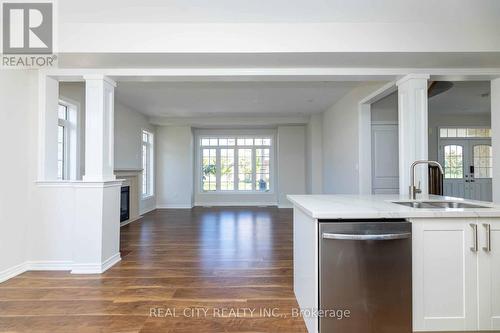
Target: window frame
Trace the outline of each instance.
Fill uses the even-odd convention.
[[[64,128],[63,139],[63,167],[62,178],[58,178],[59,181],[67,181],[81,179],[81,171],[80,158],[81,154],[80,149],[80,136],[81,130],[80,107],[79,103],[65,97],[60,97],[58,101],[58,107],[61,105],[66,108],[66,119],[62,119],[57,115],[58,122],[57,125]]]
[[[141,165],[142,169],[141,178],[141,199],[146,199],[151,198],[155,196],[154,171],[154,144],[155,136],[153,132],[149,129],[143,128],[140,133],[141,147]],[[146,172],[146,184],[147,192],[145,193],[143,192],[144,172]],[[146,147],[146,169],[144,166],[144,157],[143,153],[144,151],[144,147]],[[143,138],[144,134],[148,135],[148,140],[146,143]]]
[[[276,184],[275,170],[276,164],[275,154],[276,140],[276,136],[274,131],[264,130],[220,130],[208,131],[198,130],[195,135],[196,145],[196,162],[195,169],[197,193],[203,195],[216,195],[255,194],[260,195],[275,194]],[[202,169],[203,149],[216,149],[216,190],[212,191],[207,191],[203,190]],[[269,190],[265,191],[261,191],[257,190],[256,181],[256,149],[266,149],[269,148]],[[252,149],[252,190],[238,190],[239,180],[239,149]],[[221,149],[226,149],[228,148],[234,149],[234,163],[233,172],[234,186],[233,190],[221,190]],[[229,138],[233,138],[236,140],[234,146],[224,145],[210,146],[202,146],[201,141],[202,138],[216,138],[220,139]],[[262,138],[268,138],[272,141],[269,146],[241,145],[237,145],[237,139],[240,138]]]
[[[466,140],[483,139],[491,139],[492,135],[492,130],[491,126],[482,125],[479,125],[475,126],[438,126],[436,135],[439,140],[454,139]],[[484,130],[488,130],[490,134],[490,136],[457,136],[445,136],[447,137],[441,136],[441,131],[447,129],[445,130],[453,129],[451,130],[456,129],[456,130],[461,129],[465,129],[466,131],[472,129],[479,130],[477,129]]]
[[[492,155],[493,151],[492,143],[480,142],[479,143],[471,145],[471,154],[472,164],[474,167],[474,172],[473,177],[474,179],[491,180],[493,179],[493,165],[492,167],[493,157]],[[487,156],[479,155],[477,158],[475,151],[476,147],[488,147],[489,149],[489,153],[491,153]],[[476,159],[480,159],[483,158],[487,158],[490,162],[488,166],[484,167],[478,166],[476,166]],[[488,176],[486,177],[479,176],[475,173],[482,169],[490,170],[489,171]]]

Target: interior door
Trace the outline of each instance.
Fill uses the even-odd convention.
[[[465,166],[469,164],[467,160],[467,151],[469,150],[468,141],[466,140],[452,139],[454,140],[442,140],[439,153],[439,159],[444,168],[444,185],[443,192],[445,196],[449,196],[467,198],[468,194],[467,186],[469,183],[469,176]]]
[[[469,198],[471,199],[485,201],[492,201],[492,150],[491,139],[487,139],[483,140],[471,140],[469,143],[469,153],[471,157],[469,160]]]
[[[398,139],[398,124],[378,124],[376,125],[372,125],[372,190],[374,194],[399,194],[399,162]]]

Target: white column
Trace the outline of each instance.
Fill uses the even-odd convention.
[[[115,179],[114,172],[114,89],[116,85],[111,79],[101,76],[84,76],[86,83],[85,159],[85,174],[83,178],[83,182],[75,184],[76,190],[76,212],[73,227],[73,273],[102,273],[120,260],[119,244],[120,228],[120,193],[121,181]]]
[[[410,166],[416,160],[428,158],[428,97],[427,92],[429,75],[421,74],[411,74],[406,76],[397,82],[398,90],[399,139],[399,182],[401,194],[408,194],[409,186],[411,182],[410,177]],[[428,170],[426,165],[417,166],[416,173],[416,184],[421,183],[422,193],[428,193]]]
[[[500,77],[491,81],[491,116],[492,138],[493,169],[493,202],[500,203]]]
[[[83,178],[86,181],[111,181],[116,179],[114,175],[114,90],[116,83],[107,77],[100,75],[95,75],[91,76],[85,76],[86,87],[85,142],[85,174]]]

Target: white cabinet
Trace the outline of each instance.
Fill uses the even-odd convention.
[[[413,235],[413,318],[415,331],[444,331],[491,330],[500,328],[500,251],[500,220],[454,218],[412,219]],[[490,226],[491,252],[487,248],[487,228],[483,224]]]
[[[479,330],[500,330],[500,221],[491,219],[480,219],[478,225],[480,243],[482,244],[478,253],[478,278]],[[482,248],[487,246],[489,241],[490,248]]]
[[[477,276],[475,272],[477,268],[476,254],[469,249],[473,243],[472,228],[469,224],[476,221],[460,219],[439,219],[429,220],[412,220],[413,244],[413,312],[414,330],[420,331],[439,330],[471,330],[477,328],[477,295],[475,291],[477,284]]]

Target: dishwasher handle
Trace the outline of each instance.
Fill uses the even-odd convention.
[[[322,239],[346,240],[367,241],[380,241],[391,240],[406,239],[411,238],[411,233],[407,232],[405,233],[398,233],[376,234],[354,234],[332,233],[322,233]]]

